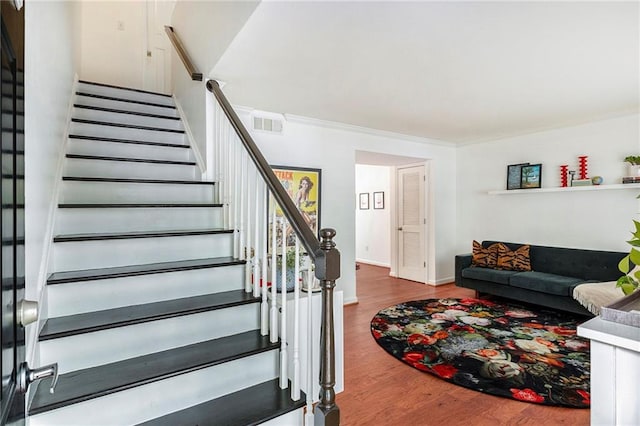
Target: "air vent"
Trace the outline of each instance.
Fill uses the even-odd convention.
[[[255,130],[273,133],[283,133],[283,120],[275,118],[271,118],[260,116],[253,116],[253,129]]]

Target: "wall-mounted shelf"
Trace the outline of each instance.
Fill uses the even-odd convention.
[[[495,190],[487,192],[490,195],[504,195],[508,194],[510,195],[530,193],[568,192],[579,191],[591,191],[610,190],[631,189],[640,190],[640,183],[635,183],[631,184],[620,184],[598,185],[585,186],[567,187],[552,187],[529,189],[505,190]]]

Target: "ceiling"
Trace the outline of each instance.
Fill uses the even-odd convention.
[[[250,106],[260,110],[297,115],[460,144],[496,139],[639,112],[640,98],[640,11],[638,2],[457,2],[387,2],[262,1],[208,75],[226,82],[225,92],[233,104]]]

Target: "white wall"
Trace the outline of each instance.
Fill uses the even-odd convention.
[[[25,191],[26,287],[27,299],[39,300],[46,276],[47,256],[50,242],[53,212],[55,208],[56,178],[65,143],[71,94],[74,76],[79,68],[77,34],[77,4],[73,2],[59,2],[31,1],[25,5],[25,138]],[[33,326],[27,329],[27,351],[36,331]]]
[[[356,242],[356,260],[380,266],[390,267],[391,257],[390,234],[391,230],[390,181],[392,168],[387,166],[355,164],[356,203],[360,193],[369,193],[370,207],[367,211],[356,208],[355,212],[356,230],[355,234]],[[373,192],[384,192],[385,209],[374,209]]]
[[[241,29],[258,5],[259,1],[228,2],[222,1],[194,1],[182,0],[177,2],[172,15],[171,24],[188,53],[197,70],[203,74],[204,78],[203,82],[192,81],[183,64],[174,51],[172,53],[172,68],[173,90],[177,102],[182,110],[196,149],[202,157],[206,159],[206,92],[205,83],[208,78],[213,78],[211,71],[235,36]]]
[[[443,144],[431,143],[425,139],[419,142],[414,138],[349,126],[342,126],[299,117],[288,116],[283,135],[254,132],[253,137],[269,163],[322,169],[322,227],[331,227],[337,230],[336,242],[341,254],[342,268],[341,277],[338,281],[338,289],[343,290],[345,303],[357,301],[355,274],[356,245],[355,226],[356,203],[355,162],[356,151],[367,151],[393,155],[404,155],[417,158],[432,159],[432,178],[434,183],[435,227],[433,238],[433,268],[429,269],[429,283],[451,281],[455,251],[455,148]],[[243,108],[235,108],[245,125],[250,129],[251,115],[250,110]]]
[[[81,4],[82,29],[81,40],[81,68],[80,77],[87,80],[129,87],[143,88],[143,67],[146,56],[145,31],[146,26],[145,1],[89,1],[83,0]]]
[[[628,251],[626,242],[633,227],[631,219],[638,219],[638,202],[636,198],[640,190],[628,189],[601,191],[534,193],[499,195],[488,195],[487,191],[505,189],[507,165],[526,162],[543,164],[542,187],[560,187],[559,166],[565,164],[576,170],[579,155],[588,155],[588,177],[599,175],[604,178],[604,184],[620,183],[627,170],[623,157],[640,153],[640,119],[637,114],[490,142],[465,146],[458,149],[457,178],[457,253],[471,252],[471,240],[493,239],[554,246]]]

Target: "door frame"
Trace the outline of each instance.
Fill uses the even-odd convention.
[[[391,261],[390,276],[398,277],[399,265],[399,238],[397,229],[399,225],[399,209],[398,204],[400,200],[399,191],[399,180],[398,178],[399,170],[414,167],[424,167],[424,174],[425,178],[424,187],[424,218],[426,223],[424,226],[424,260],[426,264],[422,283],[431,285],[435,285],[435,263],[433,254],[434,252],[435,239],[433,213],[434,213],[433,200],[433,193],[431,160],[420,161],[420,162],[398,165],[393,166],[390,185],[392,189],[390,194],[391,222],[390,237],[391,251]]]

